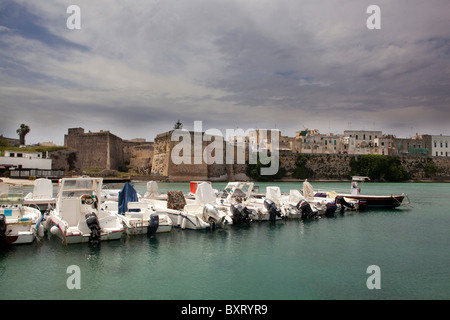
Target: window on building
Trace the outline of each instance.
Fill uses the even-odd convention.
[[[437,144],[435,140],[434,143],[434,147],[437,147]]]
[[[440,147],[442,148],[443,147],[443,143],[441,141],[440,143]]]
[[[10,157],[14,157],[16,155],[14,153],[10,153],[9,155]]]
[[[17,153],[17,157],[23,157],[23,154],[21,153]]]

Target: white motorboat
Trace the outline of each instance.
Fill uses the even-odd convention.
[[[251,221],[275,221],[283,218],[283,214],[280,212],[278,200],[274,201],[275,197],[273,192],[277,193],[276,188],[279,193],[279,187],[266,187],[266,195],[255,191],[254,182],[229,182],[223,191],[218,195],[217,199],[218,209],[223,210],[227,210],[235,222],[243,220],[248,221],[246,210],[250,211],[250,217]],[[238,206],[242,207],[244,211],[238,210]],[[235,217],[235,213],[238,213],[239,217]]]
[[[154,210],[152,206],[147,202],[140,201],[136,191],[127,181],[118,194],[118,201],[107,201],[102,204],[102,209],[111,212],[115,212],[122,222],[124,227],[124,231],[127,235],[146,234],[152,235],[156,233],[162,233],[171,231],[173,225],[172,221],[166,213]]]
[[[167,201],[156,199],[150,199],[144,197],[144,201],[151,203],[154,209],[159,212],[163,212],[171,218],[174,226],[183,229],[202,230],[220,228],[233,223],[232,218],[223,211],[219,210],[215,207],[216,196],[210,184],[206,183],[201,183],[197,188],[195,195],[195,199],[190,201],[187,203],[182,191],[169,191],[167,195]]]
[[[33,191],[29,193],[24,197],[23,201],[23,205],[33,206],[38,208],[41,212],[50,211],[55,206],[56,202],[56,198],[53,194],[53,184],[51,180],[46,178],[40,178],[35,180],[34,184]]]
[[[23,194],[0,194],[0,245],[9,244],[28,244],[33,242],[36,238],[36,236],[43,237],[42,214],[38,209],[23,205]]]
[[[88,242],[95,245],[104,240],[115,240],[120,239],[124,231],[121,219],[113,212],[100,209],[102,202],[101,198],[102,182],[102,178],[80,177],[82,178],[63,178],[59,182],[56,206],[49,214],[46,220],[46,230],[62,239],[63,244],[83,243]]]
[[[122,214],[117,213],[123,224],[125,234],[129,235],[148,234],[171,232],[173,227],[173,223],[169,216],[163,212],[159,212],[153,209],[153,208],[148,202],[128,202],[128,210]],[[118,212],[118,202],[112,201],[105,201],[102,205],[102,209],[112,212]]]

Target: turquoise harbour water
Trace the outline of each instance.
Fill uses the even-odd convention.
[[[103,242],[97,249],[85,244],[63,246],[58,238],[50,237],[29,245],[12,246],[0,249],[0,299],[81,299],[224,300],[236,300],[387,299],[450,299],[450,214],[449,206],[450,184],[430,183],[365,183],[361,193],[374,194],[408,193],[412,207],[389,210],[372,210],[361,213],[351,212],[315,221],[277,221],[274,225],[267,222],[254,222],[249,226],[231,226],[223,230],[197,231],[175,229],[169,233],[150,238],[145,235],[123,238],[119,241]],[[370,275],[366,269],[373,264],[379,266],[381,289],[368,290],[366,282]],[[80,268],[81,289],[68,289],[66,282],[71,275],[66,269],[73,264]],[[349,190],[350,183],[313,183],[314,188],[332,190]],[[160,182],[158,191],[179,190],[189,192],[189,183],[172,184]],[[301,187],[300,183],[259,183],[261,192],[269,185],[279,185],[282,192]],[[145,193],[146,183],[136,183],[135,188],[141,195]],[[214,188],[221,189],[225,184],[213,183]]]

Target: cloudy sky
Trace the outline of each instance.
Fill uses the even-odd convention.
[[[323,133],[341,133],[345,130],[379,130],[402,137],[422,133],[450,135],[450,1],[442,0],[195,0],[33,0],[0,0],[0,133],[7,137],[18,137],[15,131],[23,122],[31,127],[26,143],[49,141],[61,144],[69,127],[80,127],[93,131],[108,130],[124,139],[143,138],[152,141],[156,134],[171,129],[177,120],[181,120],[185,128],[192,129],[195,120],[203,120],[203,129],[266,128],[281,129],[283,134],[293,136],[297,130],[318,129]],[[365,24],[370,15],[365,11],[373,3],[381,8],[381,30],[369,30]],[[67,6],[77,4],[81,10],[81,30],[67,29]]]

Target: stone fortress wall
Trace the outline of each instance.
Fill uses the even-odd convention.
[[[191,131],[191,164],[176,164],[171,161],[171,154],[178,141],[171,141],[172,130],[164,133],[158,134],[153,142],[147,142],[143,139],[124,140],[108,131],[92,132],[85,133],[83,128],[71,128],[65,136],[65,145],[68,149],[57,151],[51,154],[54,169],[62,169],[66,171],[100,170],[130,170],[134,174],[146,176],[150,179],[159,179],[171,181],[183,181],[202,180],[219,181],[250,180],[246,175],[246,164],[237,164],[237,160],[232,164],[225,164],[225,144],[222,164],[208,164],[203,161],[199,164],[194,164],[194,133]],[[314,179],[347,180],[351,172],[350,163],[351,159],[359,156],[346,154],[306,154],[307,161],[305,166],[314,172]],[[405,155],[400,157],[402,165],[408,172],[413,180],[429,179],[430,177],[426,170],[428,163],[432,162],[435,169],[433,179],[448,179],[450,175],[450,157],[433,157],[421,155]],[[293,179],[290,175],[295,168],[295,162],[299,153],[281,153],[280,158],[280,167],[286,169],[286,180]],[[209,143],[202,140],[202,152]],[[234,153],[236,160],[237,152],[236,148]],[[246,160],[249,154],[246,150]]]

